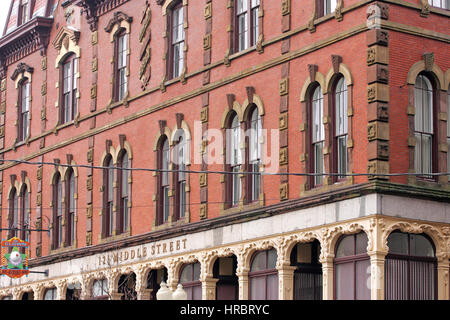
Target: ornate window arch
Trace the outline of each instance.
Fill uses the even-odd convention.
[[[55,106],[59,108],[58,119],[58,125],[73,121],[79,118],[79,102],[78,81],[80,75],[78,66],[81,50],[78,44],[80,36],[80,32],[71,28],[61,27],[53,41],[54,48],[58,51],[58,55],[55,61],[55,68],[59,70],[60,73],[58,85],[59,89],[59,98]]]
[[[32,75],[35,69],[31,67],[24,63],[19,63],[16,69],[13,73],[11,77],[12,80],[15,81],[15,87],[17,90],[17,138],[16,142],[21,142],[27,140],[30,136],[31,107],[32,98],[31,93]]]
[[[200,279],[201,266],[199,262],[192,263],[183,265],[180,272],[179,282],[183,287],[187,294],[187,300],[202,300],[202,285]]]
[[[250,269],[248,274],[249,280],[249,300],[278,300],[278,270],[276,269],[277,257],[278,257],[276,248],[272,248],[272,249],[260,251],[256,251],[251,258]]]
[[[334,281],[335,285],[334,292],[335,299],[340,300],[342,299],[347,300],[368,300],[371,296],[371,285],[370,278],[371,274],[370,263],[370,258],[367,253],[367,249],[369,241],[366,232],[361,232],[355,234],[345,235],[341,236],[336,244],[334,264]]]
[[[130,57],[130,39],[131,23],[134,19],[121,11],[114,13],[114,17],[110,20],[105,28],[106,32],[110,33],[110,41],[114,46],[114,51],[112,64],[113,66],[112,99],[115,102],[121,101],[129,96],[128,89]]]
[[[405,233],[395,229],[387,238],[387,243],[389,251],[386,257],[385,268],[385,300],[401,300],[405,299],[410,300],[431,300],[437,298],[437,266],[436,251],[432,239],[424,233],[418,234]]]

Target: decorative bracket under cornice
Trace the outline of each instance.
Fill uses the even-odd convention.
[[[116,8],[126,2],[131,0],[75,0],[74,4],[83,8],[82,12],[86,13],[87,22],[89,23],[91,31],[96,31],[98,28],[98,20],[100,16]]]

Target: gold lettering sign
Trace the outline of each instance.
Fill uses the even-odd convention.
[[[147,244],[137,248],[127,249],[117,252],[102,255],[98,257],[98,262],[99,266],[106,266],[111,265],[114,263],[119,263],[131,261],[135,260],[139,260],[165,254],[178,253],[187,249],[187,239],[179,239],[177,240],[169,240],[161,242],[151,244]]]

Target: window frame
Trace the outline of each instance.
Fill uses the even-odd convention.
[[[64,239],[63,236],[64,232],[62,224],[63,216],[64,214],[62,206],[62,198],[63,194],[62,187],[62,178],[59,172],[57,172],[53,179],[52,197],[53,207],[53,250],[63,247],[64,243]]]
[[[78,111],[78,103],[77,99],[78,85],[78,79],[77,75],[79,71],[79,60],[75,53],[70,53],[60,64],[60,80],[59,84],[60,88],[60,102],[59,123],[60,125],[68,123],[74,121],[77,115]],[[65,76],[65,67],[70,64],[70,72],[68,77]],[[66,79],[70,79],[70,83],[68,90],[69,91],[65,91],[65,85]],[[68,103],[66,103],[66,96],[68,96]],[[65,117],[70,114],[70,119]]]
[[[118,102],[124,99],[128,90],[128,76],[127,76],[129,64],[128,61],[128,53],[129,47],[128,38],[129,36],[125,28],[121,28],[114,36],[114,82],[113,91],[114,101]],[[123,45],[125,45],[125,50],[120,51],[120,46],[121,40]],[[124,65],[120,66],[119,62],[121,57]],[[121,77],[122,72],[124,72],[124,78]],[[124,79],[124,83],[120,82]],[[124,88],[122,92],[121,88]]]
[[[226,207],[231,208],[239,206],[243,191],[240,175],[234,172],[240,172],[243,165],[240,144],[242,137],[240,120],[238,115],[233,109],[228,116],[228,124],[226,127],[226,152],[225,171],[231,173],[226,175]],[[237,130],[238,141],[235,141],[234,130]],[[235,182],[240,187],[236,194]],[[236,118],[238,126],[233,127],[233,123]],[[234,198],[238,195],[237,200]],[[235,159],[237,163],[233,163]],[[237,158],[233,159],[235,155]]]
[[[168,80],[173,79],[179,78],[182,74],[186,63],[185,58],[185,53],[184,49],[185,45],[186,37],[184,26],[185,15],[186,13],[184,9],[183,2],[179,0],[168,10],[167,19],[167,29],[168,53],[167,68]],[[174,38],[173,34],[174,30],[174,25],[175,11],[181,10],[183,21],[177,25],[181,29],[182,37],[180,41],[174,43]],[[181,53],[179,59],[175,61],[175,47],[181,47],[180,51]],[[175,62],[179,62],[182,61],[182,67],[178,70],[178,74],[175,74]]]
[[[129,168],[129,160],[128,153],[123,149],[119,156],[119,160],[117,164],[117,173],[118,187],[117,191],[118,203],[118,215],[117,219],[118,227],[118,233],[126,233],[129,229],[129,210],[128,206],[129,200],[129,184],[128,186],[129,170],[123,170],[123,168]],[[124,184],[126,187],[126,194],[124,194]],[[124,161],[126,158],[126,166],[124,166]],[[124,174],[126,179],[124,180]]]
[[[18,142],[22,142],[26,140],[29,134],[30,126],[29,128],[30,112],[30,107],[31,87],[31,83],[28,78],[24,78],[20,81],[18,93],[19,97],[18,102],[19,102],[18,109]],[[24,107],[25,102],[27,111],[23,111]],[[24,90],[27,92],[24,98]]]
[[[170,200],[169,195],[170,187],[169,172],[160,171],[158,174],[157,185],[158,195],[157,202],[158,200],[157,211],[157,225],[161,225],[166,223],[169,221],[170,213]],[[157,153],[157,164],[158,170],[168,170],[170,163],[170,146],[169,139],[165,134],[160,138]],[[168,161],[165,164],[165,158]],[[167,219],[165,218],[167,215]]]
[[[347,112],[349,104],[348,97],[348,87],[346,80],[344,76],[340,74],[336,79],[333,87],[331,92],[332,96],[332,101],[330,110],[331,118],[330,127],[332,150],[332,173],[343,174],[342,176],[337,176],[339,175],[332,176],[333,183],[339,182],[343,181],[347,179],[346,175],[349,170],[349,156],[348,152],[349,126],[348,112]],[[338,117],[338,109],[337,111],[338,103],[338,94],[346,95],[345,96],[344,100],[346,104],[341,108],[344,114],[343,114],[345,133],[337,134],[338,127],[337,123]],[[339,152],[339,138],[345,138],[345,172],[340,172],[341,162],[340,163],[341,158]],[[338,86],[342,80],[345,87],[345,90],[338,92]]]
[[[434,300],[438,300],[438,277],[437,266],[436,247],[433,240],[425,233],[418,234],[414,234],[405,232],[401,232],[400,230],[395,230],[388,235],[387,242],[389,238],[393,233],[399,233],[407,235],[408,254],[392,253],[388,252],[385,258],[386,261],[390,259],[402,260],[407,262],[407,281],[406,281],[408,300],[411,300],[411,290],[409,285],[411,278],[411,272],[410,263],[411,261],[422,262],[427,262],[433,264],[434,288]],[[432,246],[434,255],[433,257],[411,255],[411,235],[414,236],[420,235],[426,238]],[[385,288],[387,288],[386,282],[389,280],[386,273],[388,271],[386,270],[387,264],[385,263],[384,275],[385,281]],[[387,290],[385,290],[385,299],[386,301]]]
[[[445,10],[450,10],[450,0],[437,0],[441,3],[440,4],[439,6],[434,5],[434,1],[437,1],[435,0],[428,0],[428,3],[431,7],[436,8],[442,9]]]
[[[357,300],[356,296],[357,292],[357,271],[356,266],[357,262],[365,261],[369,261],[370,265],[370,257],[367,252],[363,253],[356,254],[357,250],[357,235],[364,234],[368,242],[368,235],[363,231],[360,232],[353,234],[344,234],[340,237],[336,243],[335,248],[335,257],[333,260],[333,300],[337,300],[337,269],[335,265],[352,263],[353,273],[353,300]],[[342,241],[348,237],[353,237],[353,255],[350,255],[341,257],[337,257],[337,252]]]
[[[75,239],[75,214],[76,216],[75,199],[76,188],[75,173],[73,168],[69,168],[66,173],[65,184],[65,193],[66,203],[65,208],[66,226],[65,230],[66,238],[66,242],[68,246],[74,245]],[[73,180],[73,185],[71,184]]]
[[[431,168],[430,173],[438,172],[438,138],[439,133],[438,124],[438,104],[439,94],[436,88],[436,84],[432,75],[426,72],[422,72],[417,75],[413,88],[414,88],[414,127],[413,133],[416,143],[414,150],[414,169],[416,173],[422,173],[416,176],[418,179],[427,181],[436,182],[438,178],[437,176],[428,176],[422,172],[418,172],[416,160],[416,152],[418,151],[417,142],[418,133],[421,137],[425,135],[431,136],[430,157],[431,157],[430,164]],[[416,125],[416,118],[418,114],[417,109],[417,104],[416,95],[418,88],[416,86],[419,77],[424,77],[429,83],[431,87],[431,97],[432,101],[431,106],[432,109],[429,115],[432,122],[432,133],[417,130]],[[423,150],[421,155],[421,167],[423,167]],[[425,121],[422,117],[421,122]],[[422,87],[420,90],[423,91]]]
[[[109,153],[105,158],[104,162],[103,177],[103,214],[104,218],[103,223],[103,237],[106,238],[112,236],[114,233],[114,215],[113,211],[114,203],[114,190],[113,186],[114,182],[114,172],[115,168],[112,157]],[[111,174],[112,176],[112,182],[111,179]]]
[[[30,19],[31,0],[20,0],[18,9],[17,20],[17,26],[20,26],[26,24]]]
[[[239,13],[238,10],[238,3],[240,0],[234,0],[234,7],[233,22],[235,31],[233,37],[234,53],[240,52],[250,48],[256,45],[258,40],[261,29],[259,18],[259,13],[261,9],[261,0],[242,0],[246,2],[247,6],[247,10]],[[244,48],[241,48],[240,43],[240,34],[242,33],[240,28],[239,19],[241,15],[245,15],[245,23],[247,28],[245,32],[247,34],[245,43]],[[257,1],[257,5],[253,6],[252,1]]]
[[[259,198],[262,191],[262,176],[259,170],[262,165],[262,152],[260,144],[260,139],[262,135],[262,118],[256,105],[253,105],[249,111],[245,123],[246,130],[250,133],[245,136],[245,163],[246,171],[253,173],[245,175],[247,188],[246,193],[246,203],[256,203],[261,199]],[[251,150],[253,144],[257,146],[257,159],[252,159],[252,153],[255,151]],[[256,111],[258,117],[253,121],[253,116]],[[258,186],[255,190],[256,182],[258,180]],[[258,170],[255,170],[255,166],[257,166]],[[256,132],[256,136],[253,136]],[[255,192],[257,190],[260,192]]]
[[[278,251],[274,248],[270,248],[266,250],[258,250],[254,252],[251,258],[249,266],[250,266],[248,274],[248,299],[251,300],[252,279],[261,278],[265,278],[265,290],[264,295],[266,301],[268,294],[268,284],[267,280],[269,276],[276,275],[279,282],[279,278],[278,269],[274,268],[268,268],[268,263],[269,251],[275,250],[276,255],[278,261]],[[266,269],[257,271],[251,271],[256,256],[261,253],[265,253],[265,265]],[[279,287],[279,283],[277,286],[277,299],[279,299],[279,295],[278,291]],[[276,260],[275,263],[276,266]]]
[[[186,214],[187,206],[187,197],[186,193],[187,177],[187,173],[178,171],[179,170],[186,170],[186,159],[187,143],[184,131],[180,136],[175,146],[176,147],[176,151],[175,155],[177,159],[177,163],[174,164],[175,170],[177,170],[174,175],[175,193],[175,204],[174,221],[179,220],[185,218]],[[182,150],[181,156],[180,154],[180,150]]]
[[[13,187],[10,193],[9,204],[9,211],[11,219],[10,218],[9,225],[9,229],[19,228],[19,202],[17,188]],[[9,234],[8,238],[17,237],[19,232],[18,230],[9,230],[8,234]]]
[[[309,96],[307,101],[308,105],[307,107],[309,116],[308,119],[308,133],[309,165],[308,165],[310,173],[317,173],[316,163],[316,158],[315,154],[316,150],[316,145],[322,144],[322,172],[320,173],[325,173],[325,158],[323,154],[323,150],[325,146],[326,141],[325,132],[325,127],[323,122],[324,108],[324,98],[320,84],[314,82],[310,88]],[[313,112],[314,108],[315,101],[322,101],[321,102],[321,118],[319,115],[319,123],[321,134],[323,139],[321,140],[314,141],[314,121],[315,121]],[[318,187],[323,186],[325,180],[323,175],[319,175],[317,176],[310,176],[309,179],[310,189]],[[314,97],[316,90],[319,90],[319,99],[317,100]]]
[[[19,238],[25,241],[29,241],[30,231],[26,231],[25,229],[29,229],[30,228],[29,223],[31,222],[31,218],[29,215],[30,204],[29,193],[28,186],[25,184],[22,188],[21,193],[21,197],[20,201],[21,203],[20,207],[19,220],[20,231],[19,234]]]
[[[191,263],[185,264],[184,264],[180,270],[179,277],[178,279],[180,284],[183,286],[183,289],[192,289],[192,293],[193,295],[193,290],[196,290],[193,288],[200,288],[200,296],[201,294],[200,301],[202,298],[202,283],[200,279],[201,275],[200,273],[201,271],[201,265],[199,261]],[[191,264],[192,266],[191,270],[192,270],[190,277],[191,280],[186,282],[181,282],[181,279],[184,271],[186,267],[190,266]],[[197,280],[193,280],[195,275],[195,265],[198,265],[199,271],[199,279]]]

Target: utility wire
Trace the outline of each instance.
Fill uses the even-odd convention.
[[[450,172],[428,173],[363,173],[309,173],[287,172],[267,173],[269,172],[255,172],[243,171],[235,172],[231,171],[201,170],[178,170],[162,169],[140,168],[132,168],[112,167],[88,165],[72,164],[67,164],[51,162],[36,162],[12,159],[0,159],[0,162],[11,162],[20,164],[39,165],[58,166],[75,168],[102,169],[100,170],[109,169],[117,170],[136,171],[158,172],[167,173],[172,173],[177,172],[197,174],[228,174],[233,175],[237,174],[252,175],[279,176],[337,176],[341,177],[348,176],[381,176],[383,177],[396,176],[450,176]]]

